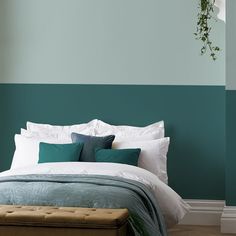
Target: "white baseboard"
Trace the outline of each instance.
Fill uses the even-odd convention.
[[[215,200],[185,200],[190,206],[190,212],[186,214],[186,215],[180,223],[180,224],[187,225],[216,225],[221,226],[221,232],[223,233],[236,234],[236,206],[225,206],[225,201]]]
[[[190,206],[190,212],[186,214],[186,215],[180,223],[180,224],[189,225],[220,225],[221,223],[221,218],[223,210],[225,205],[225,201],[215,200],[186,200],[186,201]]]
[[[221,219],[221,232],[223,233],[227,233],[236,234],[236,207],[234,206],[225,206],[223,210],[223,213]]]

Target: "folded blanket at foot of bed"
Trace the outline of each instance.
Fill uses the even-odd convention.
[[[156,200],[152,193],[145,185],[138,182],[117,177],[90,175],[91,176],[81,175],[24,175],[20,176],[0,177],[0,204],[5,205],[21,205],[42,206],[75,207],[98,208],[110,208],[114,209],[125,208],[129,210],[129,225],[133,232],[133,235],[138,236],[144,235],[147,236],[166,236],[167,234],[163,217]]]

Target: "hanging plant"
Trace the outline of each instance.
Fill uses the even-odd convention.
[[[198,14],[198,19],[196,31],[194,34],[195,35],[197,40],[201,40],[203,44],[202,48],[201,49],[201,55],[202,55],[206,54],[209,50],[210,56],[213,60],[217,59],[216,55],[220,50],[219,46],[214,46],[210,38],[210,33],[212,29],[210,25],[210,22],[212,19],[216,21],[217,20],[214,16],[214,8],[215,0],[198,0],[200,1],[199,6],[200,11]]]

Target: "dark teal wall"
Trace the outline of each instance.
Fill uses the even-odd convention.
[[[236,153],[236,102],[236,90],[227,90],[226,93],[226,152],[227,156],[226,163],[226,202],[228,206],[236,206]]]
[[[185,198],[204,199],[225,199],[225,173],[224,148],[225,139],[224,135],[225,115],[225,91],[223,86],[187,86],[109,85],[48,85],[0,84],[0,93],[1,119],[0,128],[1,132],[0,149],[0,170],[9,169],[14,149],[14,134],[24,127],[27,120],[38,122],[61,124],[68,124],[85,122],[97,118],[116,124],[145,125],[163,119],[166,123],[166,134],[172,138],[168,158],[168,169],[170,186]]]

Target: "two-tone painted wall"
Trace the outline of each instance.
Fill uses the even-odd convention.
[[[227,18],[226,41],[227,54],[226,59],[226,119],[226,199],[227,205],[232,206],[236,206],[236,190],[235,186],[236,178],[236,65],[236,49],[235,45],[236,37],[236,18],[235,14],[236,8],[236,1],[232,0],[227,0]]]
[[[225,26],[221,21],[215,23],[212,38],[222,50],[217,61],[213,62],[209,57],[203,57],[199,55],[201,44],[194,39],[198,7],[196,0],[147,0],[98,0],[0,0],[0,105],[1,109],[0,124],[1,135],[0,140],[0,171],[9,168],[14,148],[13,136],[29,120],[40,122],[49,122],[59,124],[84,122],[97,117],[116,124],[144,125],[162,119],[166,120],[167,134],[172,138],[168,158],[169,180],[172,187],[185,198],[225,199],[225,143],[224,139],[225,123],[225,60],[224,56]]]

